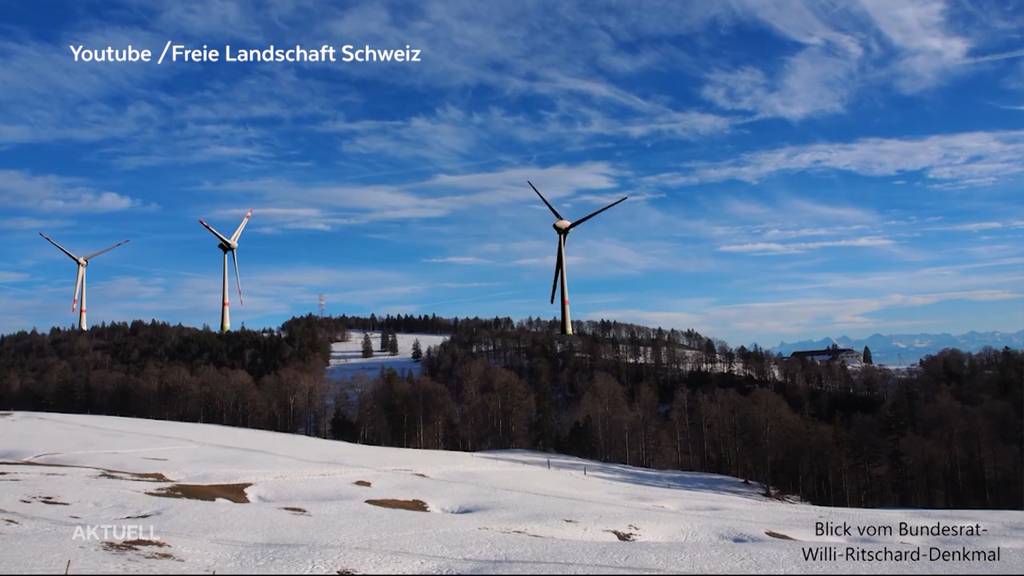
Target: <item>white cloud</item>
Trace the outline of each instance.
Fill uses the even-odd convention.
[[[828,248],[845,247],[875,248],[892,246],[895,242],[889,238],[877,236],[870,236],[858,238],[822,241],[786,243],[768,242],[757,242],[738,244],[721,245],[718,250],[723,252],[740,253],[746,253],[754,255],[770,255],[793,254]]]
[[[375,221],[392,221],[443,217],[460,211],[498,206],[515,202],[532,202],[535,197],[526,182],[531,179],[550,200],[572,196],[582,191],[604,190],[616,187],[619,173],[607,163],[591,162],[575,165],[556,165],[545,167],[518,167],[492,171],[455,174],[443,174],[401,185],[336,186],[317,183],[308,184],[282,179],[239,180],[207,185],[207,189],[244,194],[256,204],[265,203],[259,214],[266,213],[272,224],[283,228],[304,229],[328,229],[342,225]]]
[[[84,184],[78,179],[52,175],[38,175],[16,170],[0,170],[0,203],[6,207],[30,211],[59,212],[110,212],[142,207],[143,203],[135,198],[114,192],[96,189]]]
[[[969,290],[937,293],[906,294],[892,293],[872,298],[807,298],[734,304],[693,306],[694,310],[679,309],[673,310],[606,309],[587,314],[591,318],[606,318],[680,329],[694,328],[706,335],[724,337],[736,344],[762,339],[767,335],[771,337],[873,331],[893,322],[880,319],[877,314],[884,311],[914,308],[950,301],[986,302],[1024,299],[1024,293],[1014,290]]]
[[[490,264],[491,261],[483,258],[472,256],[449,256],[451,257],[446,257],[425,259],[424,262],[431,263],[447,264],[468,265]]]
[[[1024,171],[1024,131],[993,131],[936,135],[918,138],[866,138],[847,143],[822,143],[786,147],[745,154],[736,160],[721,162],[690,163],[684,172],[655,176],[651,181],[665,184],[686,185],[733,180],[755,183],[781,173],[840,171],[870,176],[892,176],[919,172],[938,186],[984,186],[1021,175]]]

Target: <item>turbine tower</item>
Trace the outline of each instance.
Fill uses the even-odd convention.
[[[72,307],[72,313],[78,308],[79,312],[79,329],[83,331],[88,329],[87,321],[86,286],[86,271],[90,261],[96,257],[112,250],[128,242],[128,240],[124,240],[102,250],[80,257],[75,255],[55,241],[46,235],[40,232],[41,236],[77,263],[77,275]],[[79,308],[79,295],[81,298]]]
[[[561,216],[558,212],[530,181],[527,182],[557,219],[553,226],[558,236],[557,256],[551,293],[551,303],[554,303],[555,292],[560,280],[561,310],[561,330],[563,335],[572,335],[572,330],[569,301],[565,249],[567,238],[571,230],[597,215],[626,200],[628,195],[574,222],[570,222]]]
[[[219,241],[218,247],[222,250],[223,258],[221,324],[220,331],[224,333],[230,330],[230,309],[228,279],[228,254],[230,253],[233,261],[236,278],[236,285],[239,296],[239,303],[244,305],[237,257],[238,239],[252,215],[253,210],[251,208],[245,215],[237,228],[230,238],[224,236],[211,226],[203,219],[199,219],[200,224],[213,234]]]

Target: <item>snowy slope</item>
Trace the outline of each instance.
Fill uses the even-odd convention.
[[[369,332],[374,348],[374,356],[370,358],[362,358],[362,343],[364,331],[349,331],[350,341],[333,343],[331,357],[328,369],[329,379],[336,380],[352,378],[359,374],[363,374],[370,378],[377,376],[382,368],[390,368],[401,374],[407,370],[418,374],[420,364],[411,359],[412,347],[415,340],[419,340],[424,354],[428,347],[436,346],[446,340],[447,336],[430,334],[398,334],[399,354],[392,357],[388,352],[379,352],[380,332]]]
[[[206,425],[79,415],[7,413],[0,420],[0,496],[0,572],[60,572],[71,559],[71,573],[106,571],[157,572],[505,572],[847,572],[1024,571],[1024,513],[1011,511],[910,511],[825,508],[767,500],[734,478],[694,473],[657,472],[553,456],[550,471],[546,455],[516,451],[476,454],[379,448],[275,433]],[[900,550],[922,545],[1003,547],[1000,564],[805,563],[800,550],[809,542],[858,542],[874,549],[884,542]],[[890,525],[905,519],[920,522],[981,523],[990,533],[979,541],[963,537],[816,537],[813,523],[827,520]],[[193,484],[252,484],[242,492],[249,504],[147,496],[171,483],[127,473],[158,473],[175,482]],[[137,525],[155,541],[124,545],[74,538],[76,527],[84,525]],[[366,499],[420,499],[430,510],[421,512],[370,506]]]

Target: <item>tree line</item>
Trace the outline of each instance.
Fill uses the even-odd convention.
[[[609,321],[577,322],[573,338],[557,336],[558,322],[544,319],[442,319],[435,316],[307,317],[291,318],[278,330],[240,331],[227,334],[155,322],[114,323],[84,331],[57,329],[0,336],[0,408],[120,415],[251,427],[392,446],[455,450],[522,448],[552,451],[637,466],[723,473],[763,485],[767,494],[790,494],[823,505],[959,508],[1021,508],[1022,502],[1024,352],[1007,349],[968,354],[952,349],[924,359],[913,370],[893,371],[868,365],[853,371],[842,364],[782,358],[755,347],[734,348],[693,331],[662,330]],[[384,372],[366,384],[356,399],[341,393],[324,376],[332,341],[349,338],[348,330],[449,334],[447,342],[421,351],[420,374]]]

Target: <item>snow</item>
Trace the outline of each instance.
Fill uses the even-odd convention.
[[[891,572],[1024,572],[1024,514],[1018,511],[856,510],[789,503],[760,497],[758,488],[721,475],[646,470],[526,451],[467,453],[382,448],[261,431],[206,425],[99,416],[0,412],[0,567],[0,572],[57,573],[71,560],[71,573],[103,572],[334,573],[338,571],[420,573],[453,572]],[[908,550],[912,545],[1003,549],[1000,563],[804,563],[800,547],[816,543],[841,543]],[[989,532],[983,537],[905,537],[815,536],[815,521],[893,525],[904,520],[919,523],[980,523]],[[145,482],[99,470],[162,474],[175,482],[191,484],[249,483],[247,504],[153,497],[145,494],[169,483]],[[154,535],[165,547],[113,551],[98,541],[73,538],[78,526],[128,524]],[[430,509],[425,513],[366,505],[366,499],[421,499]],[[612,531],[633,535],[634,541],[621,541]],[[793,542],[769,536],[768,531],[797,539]],[[12,461],[63,466],[12,465]]]
[[[358,374],[363,374],[371,379],[377,376],[382,368],[393,369],[400,374],[408,371],[419,374],[420,363],[411,359],[413,342],[418,339],[424,355],[428,347],[440,345],[448,336],[431,334],[397,334],[399,352],[397,356],[392,356],[387,352],[379,352],[380,332],[369,332],[374,348],[374,356],[370,358],[362,358],[362,344],[364,331],[349,331],[349,342],[333,342],[328,371],[328,375],[331,380],[351,379]]]

